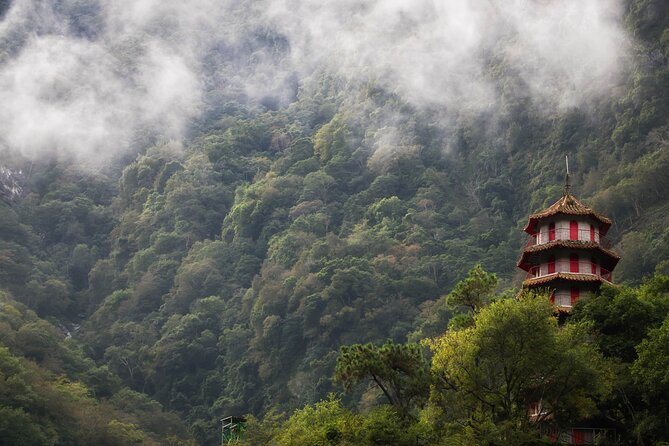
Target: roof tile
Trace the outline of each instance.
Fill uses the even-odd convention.
[[[534,214],[530,215],[525,231],[528,232],[535,221],[558,214],[589,216],[601,222],[606,229],[612,224],[612,221],[606,217],[596,212],[591,208],[585,205],[572,195],[567,193],[557,201],[546,209]]]
[[[599,276],[591,274],[568,273],[562,272],[539,277],[526,279],[523,283],[524,286],[533,286],[545,284],[555,280],[562,279],[570,281],[585,282],[609,282],[606,280]]]

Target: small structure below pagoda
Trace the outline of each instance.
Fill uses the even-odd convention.
[[[524,229],[530,237],[517,266],[527,272],[527,276],[523,283],[525,288],[548,288],[552,290],[551,300],[561,312],[569,312],[574,304],[587,293],[596,292],[603,282],[613,283],[612,272],[620,258],[612,249],[612,243],[605,237],[611,225],[611,220],[585,205],[569,193],[568,179],[564,195],[555,203],[543,211],[530,215],[528,223]]]

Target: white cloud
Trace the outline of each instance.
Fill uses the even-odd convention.
[[[524,83],[522,94],[551,109],[584,105],[593,97],[606,94],[619,77],[629,46],[622,24],[622,8],[619,0],[591,0],[584,2],[557,0],[410,0],[256,0],[137,0],[129,3],[110,0],[16,0],[0,24],[0,144],[36,156],[48,153],[74,154],[85,160],[104,160],[131,148],[136,134],[153,134],[163,138],[179,138],[202,109],[204,92],[217,88],[259,99],[266,95],[291,98],[291,77],[303,78],[325,68],[349,80],[372,79],[415,105],[441,108],[444,113],[479,112],[490,107],[504,88],[490,72],[490,67],[516,73]]]
[[[295,64],[309,69],[319,65],[326,65],[348,76],[369,75],[418,105],[480,108],[494,100],[497,84],[486,73],[493,57],[501,59],[506,68],[519,73],[527,84],[534,99],[556,106],[576,105],[581,98],[604,92],[618,76],[629,43],[621,23],[622,5],[616,0],[593,0],[586,2],[548,0],[492,0],[477,2],[466,0],[435,1],[431,0],[384,0],[323,2],[318,0],[279,0],[273,2],[268,14],[274,24],[289,37]]]

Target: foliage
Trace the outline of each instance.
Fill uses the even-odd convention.
[[[606,371],[608,367],[592,342],[587,325],[572,324],[559,329],[546,295],[528,293],[513,299],[500,300],[483,309],[475,316],[473,326],[459,330],[453,330],[438,338],[428,342],[434,353],[432,368],[438,387],[442,390],[432,395],[431,402],[447,421],[469,419],[473,429],[485,430],[484,424],[489,421],[496,426],[501,437],[496,441],[508,441],[516,430],[530,432],[531,424],[552,417],[555,422],[563,425],[592,414],[595,409],[595,399],[608,393],[611,383]],[[526,415],[530,404],[542,401],[546,408],[544,418],[532,420]]]
[[[424,401],[431,383],[428,364],[423,357],[420,346],[416,344],[396,344],[392,342],[387,342],[381,346],[375,346],[371,344],[342,346],[337,362],[334,376],[335,380],[343,384],[345,388],[350,391],[353,386],[361,382],[371,380],[381,391],[390,404],[394,406],[399,413],[405,416],[409,415],[413,409],[420,408]]]
[[[177,412],[199,444],[218,444],[221,416],[245,413],[288,412],[318,402],[335,389],[332,378],[341,346],[358,345],[372,360],[351,361],[347,382],[363,381],[370,371],[382,371],[395,407],[372,410],[366,417],[335,410],[334,402],[318,410],[354,418],[369,428],[350,433],[363,445],[372,430],[382,438],[410,411],[421,420],[401,428],[427,445],[434,425],[445,441],[466,444],[507,435],[533,395],[530,382],[501,382],[494,364],[513,366],[516,376],[549,372],[532,369],[525,359],[510,364],[497,350],[515,336],[520,351],[534,358],[543,351],[549,364],[562,360],[564,365],[548,371],[560,377],[596,344],[615,372],[615,393],[603,398],[610,378],[591,371],[573,368],[599,388],[576,388],[577,402],[551,395],[561,422],[568,419],[564,408],[601,415],[640,442],[662,440],[662,412],[649,406],[665,404],[651,398],[649,352],[661,357],[658,341],[668,309],[665,273],[669,273],[668,133],[669,37],[666,6],[657,0],[629,0],[626,7],[626,23],[635,40],[627,69],[611,95],[586,108],[548,109],[527,99],[525,75],[509,71],[502,56],[487,54],[486,76],[502,91],[483,116],[463,111],[445,122],[439,108],[416,108],[374,82],[352,83],[322,71],[299,81],[290,105],[270,108],[214,85],[206,95],[207,109],[180,142],[137,141],[138,151],[94,172],[67,159],[29,159],[18,154],[4,157],[1,163],[26,172],[23,196],[10,206],[0,202],[0,341],[26,371],[52,390],[59,375],[87,389],[84,407],[113,411],[94,428],[111,441],[187,441],[188,436],[168,410]],[[624,252],[615,277],[630,287],[608,289],[577,306],[568,327],[559,332],[539,304],[495,297],[495,290],[519,284],[515,261],[523,243],[522,226],[529,212],[545,207],[560,197],[564,154],[571,156],[575,194],[616,221],[608,235]],[[444,343],[436,368],[443,376],[457,348],[471,367],[473,344],[486,353],[489,368],[467,380],[454,371],[451,377],[480,391],[483,378],[493,378],[511,393],[495,396],[495,409],[479,401],[472,412],[476,427],[439,429],[454,413],[440,414],[439,400],[418,414],[425,391],[415,381],[422,367],[416,348],[403,345],[409,335],[412,341],[437,337]],[[6,438],[9,443],[44,443],[75,430],[66,418],[34,420],[41,407],[4,405],[1,419],[23,427]],[[377,345],[386,340],[414,370],[396,369]],[[508,334],[494,342],[483,338],[482,332],[501,333],[491,318],[493,313],[508,324]],[[362,408],[374,406],[377,393],[356,390],[352,394]],[[536,336],[520,344],[519,336],[536,323]],[[538,339],[565,352],[545,351]],[[175,431],[160,430],[159,424],[176,425]],[[454,407],[473,401],[467,394]],[[457,393],[444,393],[446,402]]]
[[[661,326],[650,331],[648,337],[637,346],[638,357],[630,368],[635,384],[639,387],[643,400],[647,405],[639,423],[636,427],[637,433],[641,436],[656,441],[667,438],[669,434],[669,427],[666,422],[669,412],[669,401],[667,397],[669,393],[669,338],[669,315]]]
[[[96,443],[113,445],[138,444],[158,444],[170,437],[173,444],[190,444],[185,428],[176,415],[165,412],[160,404],[143,395],[133,401],[127,397],[129,390],[123,388],[120,379],[105,366],[98,366],[83,354],[75,343],[63,341],[57,329],[21,304],[14,301],[5,294],[0,294],[0,305],[2,309],[0,320],[0,410],[3,415],[0,425],[0,442],[11,444],[89,444]],[[144,407],[136,402],[144,400]]]
[[[271,440],[259,443],[253,442],[258,438],[257,429],[253,440],[249,439],[241,444],[289,446],[327,446],[331,445],[352,446],[373,446],[377,445],[394,446],[411,446],[421,444],[426,437],[425,433],[415,427],[408,424],[391,407],[380,407],[364,415],[358,415],[354,414],[342,406],[340,401],[330,395],[329,399],[305,407],[297,411],[277,429],[273,428],[275,435],[270,436]]]
[[[491,274],[484,271],[479,263],[473,269],[469,271],[467,278],[459,282],[449,294],[446,298],[447,303],[454,308],[461,307],[465,307],[470,311],[474,313],[480,311],[483,307],[489,303],[494,294],[496,288],[498,284],[498,280],[495,274]]]
[[[599,346],[604,354],[630,363],[634,361],[637,355],[635,348],[646,336],[649,329],[659,326],[665,316],[669,311],[669,282],[666,277],[657,276],[637,288],[605,286],[599,294],[580,303],[574,308],[573,321],[589,321],[601,335],[599,339]]]
[[[661,338],[669,311],[669,276],[654,276],[639,287],[605,287],[600,294],[577,304],[572,319],[575,323],[586,323],[592,326],[598,335],[596,339],[603,353],[617,363],[612,369],[616,374],[615,391],[606,401],[600,402],[599,407],[606,418],[616,420],[621,430],[627,433],[630,441],[655,443],[666,438],[667,401],[662,397],[666,393],[663,389],[663,346]]]

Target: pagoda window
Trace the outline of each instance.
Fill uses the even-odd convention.
[[[591,258],[591,273],[595,275],[597,274],[597,263],[595,257]]]
[[[573,286],[572,288],[571,286],[570,300],[571,306],[574,306],[577,301],[578,301],[580,293],[579,287],[577,286]]]
[[[571,222],[570,220],[570,240],[578,240],[579,238],[579,234],[578,223],[576,220],[572,220]]]
[[[548,265],[547,263],[548,272],[546,273],[551,274],[552,274],[556,272],[556,267],[555,269],[556,264],[555,260],[555,256],[550,256],[548,259]]]
[[[571,307],[571,298],[569,290],[559,290],[554,293],[554,298],[552,302],[559,307]]]
[[[555,240],[555,223],[553,222],[552,221],[549,225],[548,233],[549,239],[549,241],[551,241]]]
[[[570,272],[577,273],[579,272],[579,256],[576,254],[571,254],[570,257]]]
[[[594,225],[591,224],[590,227],[590,241],[595,241],[595,229]]]

